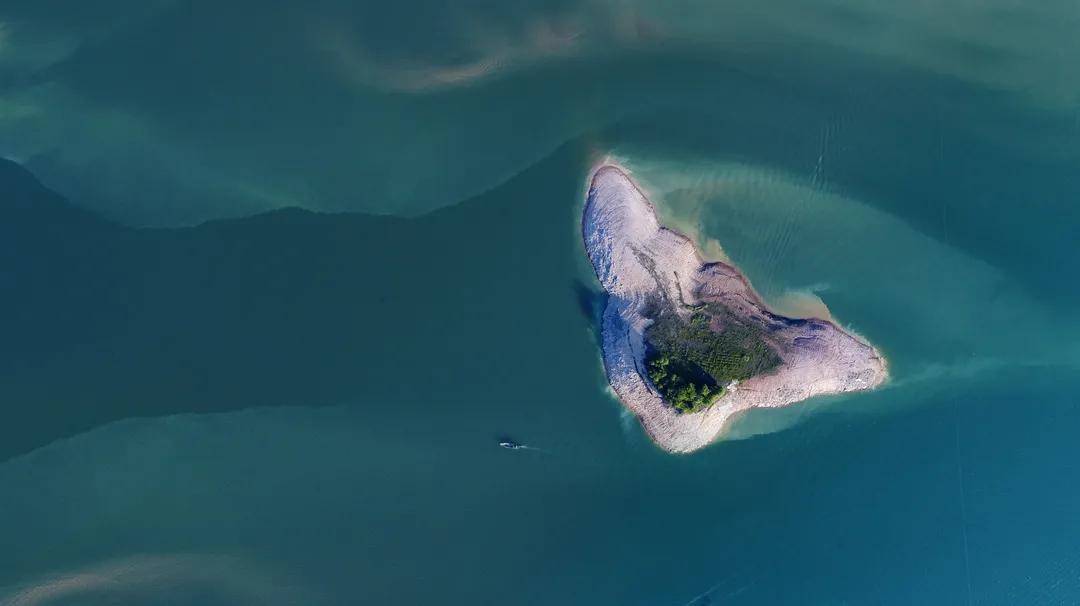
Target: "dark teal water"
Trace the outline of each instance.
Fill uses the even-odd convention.
[[[1080,174],[1073,79],[1067,74],[1072,6],[899,9],[838,4],[692,7],[696,20],[649,3],[346,6],[335,2],[261,7],[162,2],[134,7],[117,0],[90,14],[33,3],[0,8],[0,153],[17,160],[0,167],[0,604],[1030,604],[1079,602],[1075,428],[1080,427],[1080,325],[1076,319]],[[600,298],[577,231],[589,165],[606,153],[630,166],[667,217],[737,262],[766,297],[784,307],[821,299],[838,319],[886,351],[895,380],[880,391],[745,416],[728,440],[688,457],[656,450],[607,391],[594,332]],[[543,450],[509,452],[494,443],[506,434]]]

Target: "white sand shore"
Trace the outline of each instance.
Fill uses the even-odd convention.
[[[609,296],[602,320],[603,359],[609,382],[621,401],[638,417],[648,434],[659,446],[670,452],[688,452],[704,447],[718,437],[735,414],[756,407],[781,407],[819,395],[871,389],[887,380],[886,360],[871,346],[824,319],[793,320],[772,313],[736,268],[722,263],[705,263],[692,240],[659,224],[654,207],[621,167],[606,163],[593,171],[582,223],[585,246],[597,276]],[[707,302],[720,303],[738,315],[764,327],[783,362],[777,370],[748,379],[727,391],[705,411],[682,415],[665,403],[646,377],[644,332],[651,320],[641,315],[647,300],[658,295],[690,305]]]

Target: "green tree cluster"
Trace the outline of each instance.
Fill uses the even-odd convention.
[[[711,304],[705,311],[696,311],[687,322],[670,309],[661,310],[645,334],[647,347],[646,364],[649,378],[665,400],[681,412],[694,412],[704,409],[723,393],[723,386],[734,380],[743,380],[771,370],[780,364],[780,358],[766,338],[763,329],[741,321],[723,307]],[[719,328],[714,330],[714,319]]]
[[[681,412],[693,412],[704,409],[722,392],[702,370],[690,368],[685,360],[676,360],[674,364],[668,355],[660,355],[646,362],[650,381],[657,387],[664,399]]]

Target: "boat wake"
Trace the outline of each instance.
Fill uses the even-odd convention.
[[[504,449],[513,450],[526,450],[546,454],[550,454],[550,452],[540,448],[517,442],[507,438],[499,439],[498,445]]]

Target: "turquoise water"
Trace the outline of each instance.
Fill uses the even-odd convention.
[[[322,2],[301,8],[162,2],[131,6],[117,0],[90,15],[15,3],[0,11],[0,153],[18,162],[0,165],[0,531],[0,604],[939,604],[1034,604],[1079,602],[1075,428],[1080,427],[1080,322],[1076,319],[1080,172],[1071,36],[1074,6],[903,9],[842,3],[696,6],[696,20],[647,2],[361,6]],[[887,353],[894,379],[884,390],[741,417],[728,440],[688,457],[658,451],[607,391],[594,330],[602,299],[580,244],[579,222],[588,167],[607,153],[631,167],[666,217],[739,264],[766,298],[782,307],[827,309]],[[504,434],[541,450],[510,452],[495,446]]]

